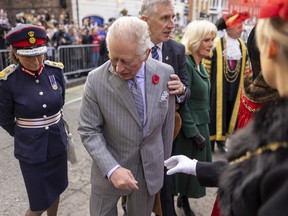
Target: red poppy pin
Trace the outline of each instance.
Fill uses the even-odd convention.
[[[156,74],[155,73],[152,77],[152,81],[154,84],[158,84],[159,83],[159,79],[160,79],[158,75]]]

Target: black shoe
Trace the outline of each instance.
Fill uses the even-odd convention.
[[[220,152],[224,154],[228,152],[228,150],[225,144],[225,141],[219,141],[221,142],[217,142],[217,146],[220,151]]]
[[[181,195],[179,195],[177,199],[177,207],[182,208],[183,208],[185,215],[186,216],[195,216],[195,215],[191,208],[190,207],[189,202],[187,196]]]

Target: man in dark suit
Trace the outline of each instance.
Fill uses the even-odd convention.
[[[173,3],[169,0],[164,1],[162,0],[143,0],[142,3],[140,13],[141,19],[147,22],[149,26],[151,42],[150,45],[152,58],[156,58],[158,60],[170,65],[174,68],[175,73],[170,76],[171,79],[168,84],[169,93],[176,96],[176,103],[176,107],[186,102],[190,96],[190,91],[186,72],[185,59],[185,46],[170,38],[174,28],[174,23],[175,13]],[[165,174],[164,179],[164,185],[160,192],[161,202],[162,214],[170,216],[175,215],[174,205],[174,201],[172,193],[173,186],[172,181],[172,177]],[[179,124],[176,117],[175,119],[175,130],[181,127],[181,120],[179,116]]]
[[[190,91],[188,87],[188,80],[186,72],[185,63],[185,46],[170,38],[174,28],[174,16],[175,18],[174,6],[170,0],[165,1],[155,0],[143,0],[140,13],[142,20],[146,21],[149,26],[151,42],[150,47],[152,48],[157,45],[158,60],[168,64],[174,68],[175,74],[170,76],[171,80],[168,84],[168,86],[170,93],[177,96],[177,103],[184,103],[188,99],[190,95]]]

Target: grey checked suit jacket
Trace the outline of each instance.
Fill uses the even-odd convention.
[[[108,61],[100,67],[90,72],[86,81],[80,114],[78,132],[79,132],[83,143],[93,160],[93,164],[91,174],[91,182],[93,186],[97,187],[97,193],[124,195],[129,192],[116,189],[106,177],[108,171],[118,164],[125,168],[129,169],[137,181],[137,168],[140,162],[143,168],[148,190],[151,196],[155,194],[161,189],[163,184],[164,168],[163,161],[169,157],[171,153],[173,138],[175,106],[175,97],[169,95],[163,98],[163,92],[168,92],[167,84],[169,77],[174,71],[171,66],[150,58],[146,62],[145,69],[147,118],[146,122],[147,134],[143,138],[143,130],[131,92],[129,90],[127,82],[115,73],[110,61]],[[160,79],[157,85],[152,82],[152,77],[156,73]]]

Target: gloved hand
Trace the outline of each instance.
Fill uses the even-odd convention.
[[[206,147],[206,141],[204,137],[200,134],[199,133],[197,134],[196,135],[192,137],[192,139],[196,144],[197,149],[201,151]]]
[[[181,172],[182,173],[190,174],[196,176],[196,165],[198,161],[195,159],[191,159],[183,155],[176,155],[178,156],[173,156],[168,159],[164,161],[164,166],[166,166],[168,170],[166,175],[170,175]]]

